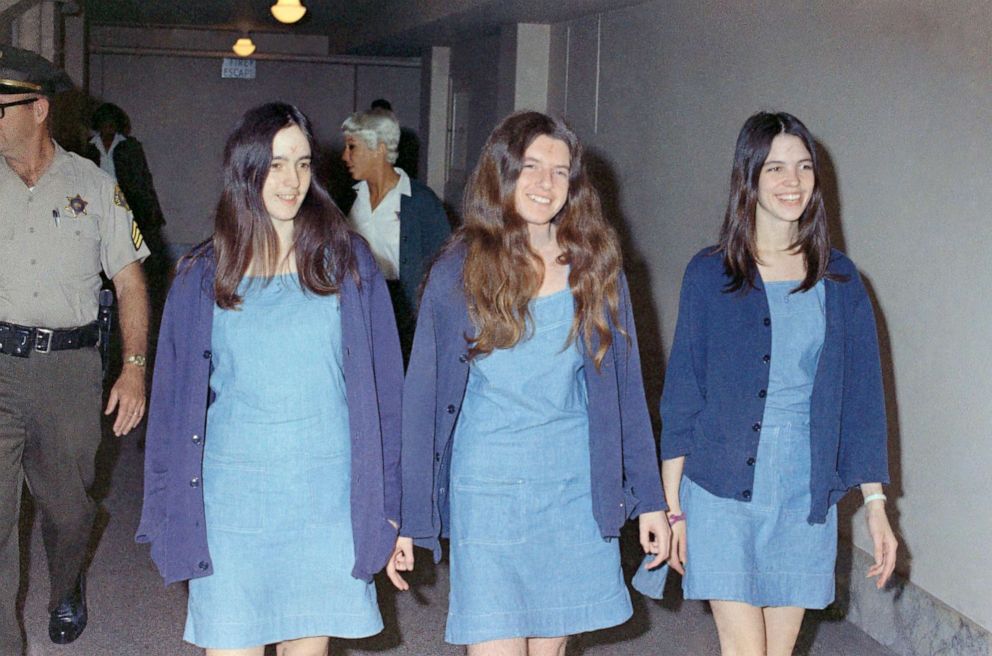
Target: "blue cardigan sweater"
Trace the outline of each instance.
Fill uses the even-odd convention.
[[[449,520],[448,491],[452,438],[467,385],[469,369],[465,336],[474,334],[461,284],[465,250],[461,245],[442,256],[432,268],[421,303],[414,343],[404,388],[402,479],[403,483],[401,535],[414,538],[417,545],[431,549],[437,560],[440,556],[438,537],[448,537]],[[621,278],[619,316],[622,328],[630,337],[630,342],[613,326],[613,343],[598,373],[589,354],[584,355],[584,371],[588,389],[590,457],[594,517],[604,538],[617,536],[626,519],[648,511],[667,510],[660,484],[654,439],[645,400],[635,329],[626,280]]]
[[[728,294],[722,290],[730,278],[725,275],[721,256],[711,247],[701,250],[690,262],[683,278],[678,320],[661,403],[663,424],[662,459],[687,456],[683,474],[715,495],[749,502],[769,374],[772,323],[760,275],[755,280],[756,289]],[[886,418],[876,328],[871,304],[853,262],[837,250],[832,252],[827,271],[848,277],[846,281],[825,280],[826,331],[811,395],[810,418],[812,468],[810,484],[812,499],[808,522],[824,523],[828,509],[852,487],[865,482],[888,482]]]
[[[177,276],[169,293],[159,334],[147,431],[143,509],[135,540],[151,543],[151,555],[166,583],[211,575],[213,568],[207,545],[201,474],[209,390],[215,261],[210,247]],[[365,241],[352,235],[361,285],[348,275],[341,285],[341,321],[347,403],[349,410],[352,478],[350,499],[356,561],[351,575],[367,581],[386,564],[395,543],[396,530],[387,520],[400,521],[400,435],[402,362],[388,291]]]

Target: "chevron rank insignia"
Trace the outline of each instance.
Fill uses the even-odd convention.
[[[88,202],[83,199],[79,193],[74,197],[67,197],[68,204],[65,208],[73,217],[78,218],[79,214],[86,215],[86,209]]]
[[[126,211],[130,211],[130,207],[128,205],[125,197],[118,184],[115,188],[113,201],[115,205],[122,208]]]
[[[136,222],[132,220],[131,233],[131,237],[132,243],[136,251],[140,248],[143,242],[143,236]]]

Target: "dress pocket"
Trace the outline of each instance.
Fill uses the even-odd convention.
[[[340,453],[335,455],[316,457],[306,465],[306,475],[309,497],[309,507],[305,523],[311,527],[326,527],[350,524],[350,459],[347,453]]]
[[[241,533],[259,533],[262,529],[262,514],[259,502],[264,496],[265,473],[262,468],[244,465],[231,464],[205,458],[204,463],[203,486],[207,526],[210,531],[217,530]]]
[[[459,544],[506,545],[520,544],[524,542],[524,514],[523,499],[524,481],[518,479],[502,480],[473,477],[457,477],[452,486],[452,539]]]

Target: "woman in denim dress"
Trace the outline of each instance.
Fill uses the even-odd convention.
[[[618,530],[627,517],[638,515],[642,547],[659,567],[667,555],[668,527],[640,373],[635,334],[617,240],[602,216],[599,201],[586,176],[578,139],[563,122],[532,111],[507,117],[489,137],[466,191],[465,222],[434,266],[425,287],[405,388],[403,439],[403,524],[393,567],[409,569],[411,538],[437,551],[437,534],[450,535],[451,585],[446,641],[467,646],[469,656],[548,656],[564,654],[568,635],[621,624],[633,611],[620,566]]]
[[[806,608],[823,608],[833,601],[837,532],[836,502],[852,487],[859,485],[865,497],[867,525],[875,547],[875,563],[868,571],[882,587],[893,571],[897,544],[885,512],[882,483],[888,481],[885,420],[877,340],[870,302],[853,264],[841,253],[830,250],[815,142],[803,123],[789,114],[758,113],[747,120],[738,136],[729,203],[718,246],[702,250],[689,264],[683,282],[678,323],[663,394],[662,472],[672,525],[671,566],[683,574],[684,597],[710,601],[724,655],[791,655]]]

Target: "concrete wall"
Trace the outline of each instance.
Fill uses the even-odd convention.
[[[715,241],[725,204],[735,137],[746,116],[760,109],[788,110],[805,121],[825,147],[829,204],[837,217],[834,240],[856,260],[876,300],[889,398],[893,484],[888,490],[894,519],[904,544],[900,567],[916,585],[986,629],[992,628],[992,519],[990,515],[992,444],[992,208],[992,13],[986,0],[793,3],[784,1],[733,3],[711,0],[689,3],[661,0],[553,27],[551,109],[564,110],[594,153],[615,214],[628,230],[642,303],[638,325],[649,343],[670,345],[678,307],[678,289],[684,264],[696,250]],[[870,544],[859,513],[852,518],[855,545],[870,552]],[[646,363],[649,380],[662,365],[663,352]]]
[[[415,59],[414,63],[326,57],[326,40],[321,37],[281,38],[277,35],[252,35],[261,52],[276,58],[256,60],[257,76],[254,80],[221,79],[222,53],[227,52],[238,34],[197,30],[146,30],[95,28],[91,31],[90,94],[97,99],[118,103],[131,117],[134,135],[143,143],[167,221],[166,238],[173,244],[197,243],[212,231],[212,212],[221,192],[223,145],[231,128],[245,110],[263,102],[281,100],[296,104],[313,120],[325,157],[319,173],[339,192],[352,184],[340,162],[339,124],[351,111],[367,108],[372,99],[384,97],[390,100],[402,125],[415,140],[420,124],[420,67]]]

